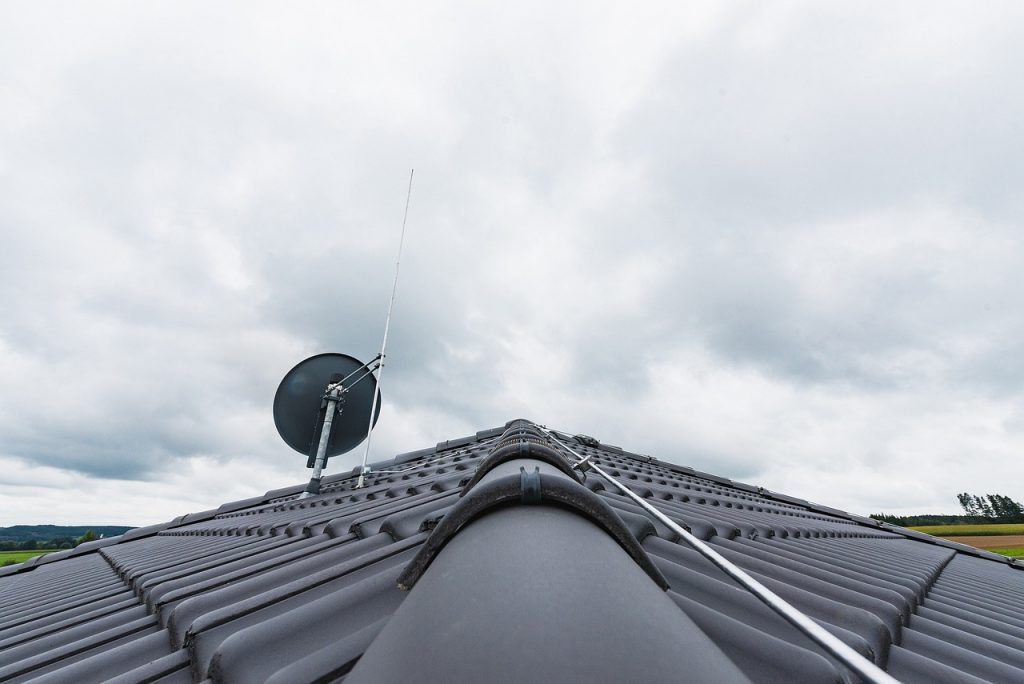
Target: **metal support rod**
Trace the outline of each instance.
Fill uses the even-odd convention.
[[[344,384],[346,389],[352,388],[350,387],[356,383],[347,384],[349,379],[361,372],[366,371],[372,371],[376,367],[375,365],[381,357],[380,353],[377,356],[350,373],[339,381],[338,384]],[[330,391],[331,387],[328,387],[328,391]],[[359,378],[365,377],[365,374]]]
[[[344,388],[344,392],[348,392],[356,385],[367,377],[371,375],[373,371],[380,367],[381,364],[376,362],[376,360],[364,366],[365,370],[358,378]],[[348,375],[346,379],[352,377],[355,373]]]
[[[320,489],[320,479],[326,460],[326,454],[335,412],[337,411],[338,402],[344,391],[340,382],[331,386],[328,391],[326,411],[318,445],[317,454],[314,464],[313,473],[309,483],[299,498],[304,499],[318,494]]]
[[[557,438],[545,426],[537,426],[554,441],[579,460],[576,465],[582,465],[594,471],[680,536],[689,545],[795,627],[811,639],[827,652],[870,684],[900,684],[897,680],[869,660],[858,653],[786,601],[664,514],[651,504],[597,466],[589,457],[584,457]]]
[[[356,488],[362,488],[365,483],[364,477],[366,470],[366,465],[370,449],[376,406],[379,398],[381,381],[383,372],[385,353],[391,317],[396,295],[399,275],[402,250],[404,242],[414,172],[413,168],[410,173],[398,253],[396,260],[393,287],[388,308],[381,349],[379,356],[380,362],[374,394],[371,404],[369,422],[367,431],[366,444],[360,468],[360,472]]]

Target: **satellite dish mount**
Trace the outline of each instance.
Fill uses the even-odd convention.
[[[277,391],[274,402],[274,418],[279,434],[289,446],[307,456],[306,468],[312,468],[314,472],[301,498],[319,494],[322,471],[329,457],[345,453],[359,444],[366,435],[365,425],[373,426],[380,414],[380,394],[373,372],[382,365],[382,354],[365,364],[345,354],[328,353],[314,356],[302,361],[286,374]]]

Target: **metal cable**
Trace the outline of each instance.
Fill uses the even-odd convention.
[[[858,653],[793,606],[671,519],[651,504],[601,469],[589,457],[584,457],[556,437],[546,427],[538,425],[552,440],[579,460],[573,467],[584,466],[593,470],[676,533],[695,550],[767,605],[778,614],[867,682],[874,684],[900,684],[897,680],[869,660]]]

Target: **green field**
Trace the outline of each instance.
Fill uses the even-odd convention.
[[[1018,547],[1019,548],[996,549],[987,549],[991,552],[1006,556],[1018,558],[1024,558],[1024,548]]]
[[[1024,524],[1014,523],[1012,524],[989,524],[967,525],[947,525],[917,526],[908,528],[935,536],[947,537],[954,536],[990,536],[1013,535],[1024,535]]]
[[[43,550],[21,551],[0,551],[0,567],[9,564],[8,561],[12,560],[16,563],[20,563],[36,556],[57,551],[57,549],[41,549]]]

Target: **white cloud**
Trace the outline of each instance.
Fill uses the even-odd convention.
[[[1020,314],[1022,109],[1018,7],[965,8],[927,3],[876,10],[804,4],[506,5],[444,4],[257,6],[168,3],[90,8],[8,5],[0,12],[0,437],[6,522],[149,523],[302,480],[301,458],[279,443],[269,406],[282,374],[305,355],[332,349],[371,358],[379,347],[409,166],[418,171],[372,461],[524,417],[860,513],[955,510],[955,492],[1005,490],[1024,434],[1024,319]],[[334,472],[358,463],[359,449],[330,462]]]

